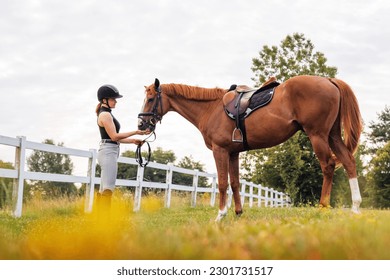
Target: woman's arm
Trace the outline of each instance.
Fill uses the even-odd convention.
[[[144,131],[138,130],[129,132],[117,133],[115,127],[112,116],[110,113],[106,112],[102,112],[99,116],[98,120],[98,124],[104,127],[107,133],[113,141],[117,141],[123,143],[131,143],[138,144],[138,143],[143,140],[133,139],[126,139],[128,138],[135,135],[143,135],[151,133],[148,131]]]
[[[139,145],[140,144],[144,141],[140,139],[130,138],[125,138],[118,141],[118,142],[122,143],[131,144]]]

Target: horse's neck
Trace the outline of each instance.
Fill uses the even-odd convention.
[[[212,106],[216,101],[203,101],[203,102],[181,98],[171,98],[172,100],[170,101],[171,105],[171,110],[176,112],[200,129],[201,121],[205,119],[209,113],[208,112]]]
[[[217,98],[214,100],[198,100],[191,98],[186,97],[181,93],[177,92],[180,88],[172,84],[169,88],[169,97],[171,106],[171,110],[176,112],[193,124],[199,129],[203,120],[206,120],[211,110],[221,102],[221,98]],[[220,89],[205,89],[196,87],[184,86],[189,90],[193,90],[195,94],[197,90],[202,90],[202,94],[206,93],[215,94],[219,94]]]

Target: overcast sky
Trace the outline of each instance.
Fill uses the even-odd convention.
[[[256,57],[264,45],[277,45],[287,36],[296,32],[303,33],[315,46],[315,51],[323,52],[328,59],[328,65],[338,67],[338,77],[347,82],[354,90],[360,104],[363,117],[366,123],[377,119],[377,115],[390,103],[390,2],[385,0],[329,1],[297,0],[262,1],[258,0],[199,0],[195,1],[173,0],[158,1],[152,0],[112,1],[0,0],[0,94],[1,98],[0,121],[0,135],[14,137],[22,135],[31,141],[41,142],[48,138],[72,148],[85,149],[98,148],[99,137],[94,110],[97,103],[96,92],[99,86],[108,83],[115,85],[124,96],[118,103],[113,113],[121,121],[122,131],[137,130],[137,117],[143,101],[144,86],[152,83],[156,77],[163,83],[181,83],[206,87],[219,87],[228,88],[232,83],[253,85],[252,58]],[[161,147],[165,150],[173,150],[179,159],[188,155],[205,164],[208,172],[216,172],[211,151],[207,149],[199,132],[191,124],[175,113],[168,113],[157,128],[157,141],[152,144],[152,148]],[[0,159],[14,161],[8,150],[0,146]],[[121,152],[136,148],[132,145],[121,145]]]

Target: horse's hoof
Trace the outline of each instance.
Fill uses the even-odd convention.
[[[360,209],[359,211],[359,207],[355,206],[351,206],[353,207],[351,209],[352,213],[357,214],[361,214]]]
[[[238,210],[240,211],[235,211],[237,217],[241,217],[242,213],[243,215],[243,210]]]
[[[218,212],[217,219],[216,217],[215,222],[219,222],[226,216],[228,211],[226,206],[223,210],[219,210]]]
[[[325,205],[320,204],[319,207],[320,210],[328,210],[332,209],[332,206],[328,205],[325,206]]]

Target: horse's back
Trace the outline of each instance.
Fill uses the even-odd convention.
[[[292,90],[299,90],[303,92],[309,93],[312,92],[312,93],[316,92],[321,93],[325,91],[329,94],[329,90],[332,91],[332,89],[337,91],[333,84],[332,83],[329,78],[318,76],[305,75],[301,75],[299,76],[291,77],[286,81],[281,84],[286,86],[287,87],[291,87]]]

